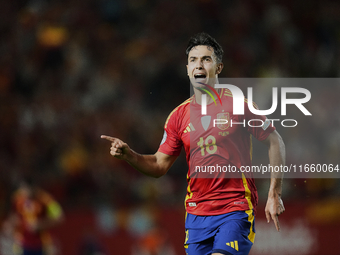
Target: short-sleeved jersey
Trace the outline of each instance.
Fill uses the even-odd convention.
[[[195,102],[195,96],[187,100],[173,110],[166,120],[164,136],[158,151],[170,155],[179,155],[182,147],[184,147],[189,168],[187,176],[188,187],[185,203],[187,212],[196,215],[217,215],[239,210],[244,211],[251,209],[256,210],[257,200],[257,191],[252,173],[241,172],[242,166],[251,166],[252,150],[252,136],[261,141],[266,139],[275,129],[266,117],[253,114],[249,111],[246,98],[244,102],[244,115],[233,115],[233,100],[231,92],[225,88],[219,91],[222,104],[207,104],[207,115],[201,115],[201,105]],[[216,167],[231,167],[238,170],[232,173],[208,173],[207,168]]]
[[[13,212],[19,217],[20,223],[18,228],[16,237],[24,248],[31,249],[41,249],[43,245],[50,241],[50,237],[48,231],[41,231],[33,232],[30,226],[36,224],[36,222],[42,219],[49,218],[57,218],[61,217],[62,213],[61,208],[57,202],[47,193],[42,190],[39,190],[34,198],[29,198],[25,192],[20,189],[13,195],[12,208]]]

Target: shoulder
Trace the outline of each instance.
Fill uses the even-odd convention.
[[[221,95],[220,96],[223,101],[229,101],[229,103],[232,103],[233,101],[233,96],[232,92],[228,89],[222,89]],[[245,97],[243,97],[243,102],[246,110],[248,110],[248,99]],[[251,103],[255,109],[259,109],[257,105],[254,101],[251,101]]]
[[[185,116],[188,112],[190,103],[192,99],[193,98],[189,98],[175,108],[168,116],[165,123],[165,128],[166,128],[168,124],[174,121],[178,121],[179,120],[178,118]]]

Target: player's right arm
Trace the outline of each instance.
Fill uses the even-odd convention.
[[[104,135],[100,137],[107,140],[111,142],[110,154],[115,157],[119,159],[125,160],[127,162],[133,167],[140,172],[148,176],[158,178],[166,174],[169,169],[176,160],[178,156],[172,155],[168,155],[158,151],[152,155],[145,155],[139,154],[132,150],[128,145],[128,144],[117,138],[112,137]]]

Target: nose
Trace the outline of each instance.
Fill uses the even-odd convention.
[[[203,65],[202,61],[197,61],[196,64],[195,69],[199,70],[203,69]]]

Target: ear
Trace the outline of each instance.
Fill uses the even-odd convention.
[[[220,63],[217,65],[216,74],[220,74],[222,71],[223,67],[223,63]]]
[[[187,74],[189,77],[189,70],[188,65],[186,65],[187,70]]]

